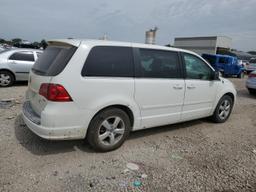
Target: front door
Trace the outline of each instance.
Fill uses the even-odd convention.
[[[180,120],[182,106],[183,104],[185,84],[184,80],[181,76],[179,58],[177,52],[165,51],[150,49],[136,49],[137,57],[136,67],[135,90],[135,99],[140,108],[141,114],[141,128],[145,128],[169,124],[181,121]]]
[[[188,53],[183,53],[183,59],[186,73],[185,86],[186,87],[184,103],[182,115],[182,121],[195,119],[197,118],[209,116],[212,110],[213,105],[216,97],[217,88],[219,81],[215,81],[211,80],[211,78],[213,71],[208,64],[206,64],[203,60],[196,56]]]

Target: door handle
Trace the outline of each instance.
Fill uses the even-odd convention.
[[[188,85],[187,88],[190,89],[194,89],[197,88],[193,85]]]
[[[173,88],[178,90],[183,89],[183,86],[179,85],[174,85]]]

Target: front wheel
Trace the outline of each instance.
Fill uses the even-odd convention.
[[[211,117],[214,122],[219,123],[224,123],[229,117],[232,111],[233,107],[233,99],[228,95],[224,95],[220,100],[218,103],[213,115]]]
[[[89,126],[87,134],[87,139],[91,147],[95,149],[96,150],[104,152],[113,150],[118,148],[122,145],[129,135],[129,133],[131,129],[131,123],[129,117],[123,110],[116,108],[109,108],[97,114],[93,119]]]
[[[248,88],[249,93],[253,95],[256,95],[256,89],[252,89]]]
[[[0,87],[8,87],[12,85],[13,85],[14,81],[14,77],[10,72],[6,71],[0,71]]]

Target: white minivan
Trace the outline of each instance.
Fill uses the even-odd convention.
[[[195,53],[185,50],[154,45],[96,40],[83,40],[67,39],[48,41],[49,45],[33,67],[30,73],[28,88],[26,95],[26,100],[23,106],[23,118],[27,126],[36,134],[43,138],[56,140],[61,139],[87,139],[89,143],[94,149],[102,151],[110,151],[121,146],[131,131],[182,122],[205,117],[211,117],[214,122],[221,123],[226,121],[230,115],[236,98],[236,91],[232,83],[226,79],[220,77],[207,62]]]

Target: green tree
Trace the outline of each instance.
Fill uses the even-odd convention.
[[[5,39],[0,38],[0,43],[2,44],[6,43]]]
[[[40,48],[40,43],[38,42],[34,42],[31,44],[35,47],[33,48]]]
[[[22,39],[18,38],[15,38],[11,40],[13,43],[14,44],[18,43],[16,44],[18,44],[22,42]]]
[[[40,44],[41,48],[42,46],[44,50],[48,45],[47,42],[43,39]]]
[[[249,51],[248,53],[252,55],[256,55],[256,51]]]

